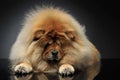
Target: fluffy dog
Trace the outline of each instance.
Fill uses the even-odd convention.
[[[23,24],[23,27],[18,36],[15,42],[12,47],[11,51],[10,58],[12,65],[12,70],[16,73],[24,73],[22,74],[33,72],[41,72],[46,73],[53,72],[57,72],[63,77],[69,77],[73,74],[74,74],[76,70],[80,70],[85,73],[86,80],[93,80],[98,73],[100,68],[100,55],[98,51],[94,45],[88,40],[85,34],[84,28],[79,24],[75,18],[65,11],[61,9],[57,8],[49,7],[45,7],[32,11],[28,14],[27,15]]]

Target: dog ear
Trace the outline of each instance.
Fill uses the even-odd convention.
[[[34,33],[34,37],[33,41],[35,41],[39,40],[41,36],[45,33],[45,30],[39,30]]]
[[[69,31],[65,32],[65,33],[70,39],[74,41],[75,39],[75,35],[73,31]]]

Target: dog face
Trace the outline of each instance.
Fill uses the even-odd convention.
[[[40,47],[44,48],[42,54],[43,59],[47,60],[51,60],[58,61],[65,55],[65,49],[68,45],[70,47],[72,45],[72,41],[75,41],[75,37],[74,30],[72,28],[68,28],[68,25],[59,21],[54,20],[50,19],[51,20],[48,20],[44,22],[38,26],[34,29],[34,36],[33,41],[38,41]]]

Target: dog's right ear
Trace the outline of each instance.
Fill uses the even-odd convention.
[[[33,41],[35,41],[39,40],[41,36],[45,33],[45,30],[39,30],[35,32],[34,35]]]

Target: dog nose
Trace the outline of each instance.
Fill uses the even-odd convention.
[[[54,50],[51,52],[53,56],[57,56],[58,52],[57,50]]]

